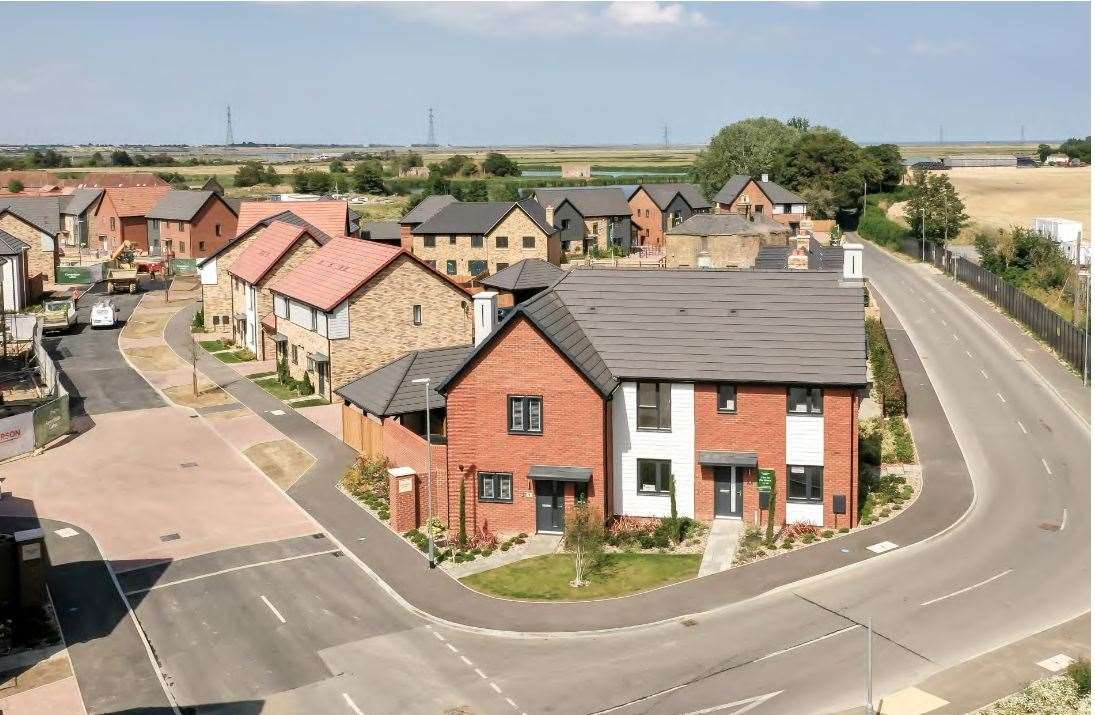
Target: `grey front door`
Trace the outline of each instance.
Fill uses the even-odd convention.
[[[740,518],[742,514],[742,483],[736,467],[716,467],[715,472],[715,517],[735,517]]]
[[[562,532],[564,527],[564,508],[563,504],[564,482],[551,480],[535,480],[535,486],[537,510],[536,515],[537,532]]]

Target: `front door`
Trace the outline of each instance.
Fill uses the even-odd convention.
[[[538,532],[562,532],[564,528],[564,517],[563,482],[551,480],[535,480],[535,488],[537,509],[536,514],[536,524]]]
[[[737,467],[715,467],[715,517],[742,518],[742,483]]]

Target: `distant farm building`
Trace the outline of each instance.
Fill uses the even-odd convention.
[[[945,168],[970,167],[1014,167],[1018,165],[1017,157],[1012,155],[975,155],[971,156],[959,156],[943,157],[942,160]]]
[[[1070,159],[1066,154],[1050,154],[1043,163],[1047,166],[1068,166]]]
[[[565,163],[561,165],[561,174],[562,178],[590,178],[592,174],[592,168],[591,164],[572,163]]]

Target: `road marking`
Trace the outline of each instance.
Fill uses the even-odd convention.
[[[974,357],[972,353],[969,351],[965,351],[966,355],[971,359]]]
[[[502,692],[501,688],[495,683],[494,682],[490,682],[489,684],[492,689],[497,693],[501,694]]]
[[[438,632],[437,631],[433,631],[433,635],[439,640],[443,642],[445,642],[445,638]]]
[[[783,691],[778,691],[755,697],[722,704],[685,713],[684,715],[705,715],[723,710],[740,705],[746,706],[726,715],[741,715],[760,706]]]
[[[474,667],[474,664],[465,656],[461,655],[460,658],[466,665],[470,667]]]
[[[68,538],[74,536],[78,534],[78,532],[70,527],[66,527],[59,529],[55,530],[55,534],[56,534],[62,538]]]
[[[476,674],[480,676],[482,679],[486,679],[487,677],[483,671],[478,668],[473,669],[475,670]]]
[[[282,615],[268,599],[265,595],[261,595],[260,598],[273,613],[282,624],[286,624],[286,619]]]
[[[859,625],[853,625],[824,635],[805,642],[772,652],[757,659],[753,662],[759,662],[808,646],[859,628]]]
[[[877,554],[881,554],[893,549],[897,548],[898,545],[890,541],[885,541],[865,547],[870,551]]]
[[[515,709],[516,710],[520,709],[514,701],[511,698],[507,697],[505,699],[509,705]]]
[[[1063,670],[1073,663],[1073,659],[1065,654],[1061,653],[1035,663],[1040,667],[1054,673],[1059,672]]]
[[[1060,527],[1060,531],[1063,531],[1065,529],[1067,522],[1067,508],[1063,509],[1061,524]]]
[[[933,314],[937,312],[935,308],[933,307],[931,307],[930,310]]]
[[[342,693],[342,697],[349,708],[357,715],[364,715],[363,711],[360,709],[347,693]]]
[[[458,649],[453,645],[450,643],[446,643],[446,646],[454,653],[459,653]]]
[[[980,374],[982,375],[984,379],[989,379],[988,375],[983,369],[979,369]]]
[[[140,588],[126,591],[124,595],[129,596],[199,580],[242,570],[317,556],[338,553],[340,549],[329,549],[323,551],[276,559],[233,567],[209,573],[154,585],[147,588]]]
[[[269,414],[276,416],[282,416],[286,414],[284,410],[278,409],[274,409],[276,410],[268,410]]]
[[[1049,465],[1045,458],[1042,458],[1041,461],[1045,470],[1048,475],[1052,476],[1052,474],[1053,474]]]
[[[995,395],[999,398],[1001,402],[1006,404],[1007,401],[1006,398],[999,392]]]
[[[924,606],[931,605],[949,598],[966,593],[981,586],[985,585],[1003,577],[1011,573],[1013,569],[1009,569],[1000,573],[985,580],[967,587],[922,603],[919,605]]]
[[[959,337],[954,333],[952,333],[952,337],[956,342],[959,341]]]
[[[1021,421],[1017,420],[1017,423],[1019,427],[1024,434],[1029,434],[1029,433],[1027,429]]]

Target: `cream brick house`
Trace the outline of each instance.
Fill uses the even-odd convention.
[[[526,258],[540,258],[556,265],[561,262],[561,243],[558,229],[548,220],[543,207],[532,198],[517,202],[454,202],[447,204],[412,230],[410,248],[413,254],[449,277],[471,278],[486,273],[492,274]]]
[[[617,186],[601,187],[547,188],[534,190],[534,199],[544,207],[549,221],[559,229],[563,250],[569,255],[585,254],[594,247],[603,251],[613,247],[626,251],[630,250],[632,231],[631,210],[624,191]]]
[[[339,387],[411,350],[466,344],[472,340],[471,296],[458,285],[400,247],[349,238],[333,238],[294,269],[270,282],[274,309],[273,328],[293,379],[309,378],[319,396],[331,400],[332,387]]]
[[[0,198],[0,232],[5,248],[3,254],[7,259],[4,272],[4,304],[11,309],[18,309],[38,300],[48,285],[55,283],[59,254],[58,242],[61,231],[60,207],[63,196]]]
[[[273,330],[273,295],[269,289],[270,283],[281,275],[285,275],[300,265],[330,239],[324,234],[300,225],[274,220],[261,230],[228,269],[232,290],[232,341],[253,352],[259,360],[273,359],[277,354],[277,337]]]

